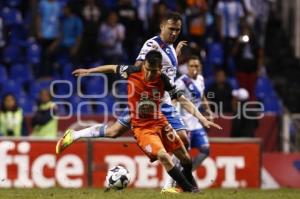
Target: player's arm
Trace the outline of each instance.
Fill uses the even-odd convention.
[[[185,109],[191,114],[199,120],[206,128],[210,128],[212,126],[218,129],[222,129],[222,127],[217,124],[214,123],[206,119],[198,110],[191,101],[187,99],[184,95],[179,95],[181,96],[177,97],[177,101],[181,104],[181,106]]]
[[[183,47],[187,46],[187,41],[180,41],[177,46],[175,52],[176,50],[176,54],[178,58],[181,54],[182,50]]]
[[[73,75],[78,76],[83,76],[88,75],[92,73],[116,73],[117,71],[117,69],[118,65],[100,65],[102,66],[98,66],[94,68],[86,69],[77,69],[72,72]]]
[[[172,100],[175,99],[180,103],[182,107],[199,120],[205,127],[210,128],[210,126],[212,126],[218,129],[222,129],[220,126],[208,120],[204,117],[190,100],[189,100],[184,96],[182,91],[177,89],[176,86],[171,84],[170,80],[166,75],[162,74],[162,80],[164,84],[164,89],[169,92],[170,95]]]
[[[213,121],[214,116],[212,115],[214,115],[209,105],[209,103],[206,97],[207,96],[203,96],[202,101],[202,105],[205,111],[208,115],[208,120]]]

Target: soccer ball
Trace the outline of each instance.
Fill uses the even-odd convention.
[[[122,166],[116,166],[108,171],[106,178],[106,185],[108,189],[122,190],[122,189],[126,188],[130,181],[130,176],[128,170]]]

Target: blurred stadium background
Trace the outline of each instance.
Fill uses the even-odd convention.
[[[213,153],[195,173],[200,188],[218,187],[231,188],[247,187],[258,188],[300,188],[300,87],[300,0],[104,0],[0,0],[0,92],[1,96],[0,125],[0,188],[45,188],[57,186],[67,188],[94,187],[103,187],[107,169],[117,164],[123,164],[128,168],[133,178],[131,187],[148,188],[156,188],[161,186],[166,175],[158,164],[150,165],[147,159],[135,145],[129,133],[116,140],[85,140],[77,143],[58,158],[55,154],[55,144],[57,139],[68,127],[81,128],[85,125],[104,122],[111,122],[115,120],[114,105],[121,109],[124,104],[124,84],[113,84],[116,78],[112,75],[96,77],[84,77],[78,82],[70,73],[78,67],[91,67],[106,63],[117,63],[133,64],[140,49],[145,41],[159,32],[159,20],[168,9],[180,12],[183,18],[183,28],[178,41],[186,39],[189,43],[179,58],[179,75],[186,73],[186,60],[189,55],[194,54],[201,56],[203,67],[203,73],[207,90],[215,92],[218,84],[226,85],[226,90],[219,90],[221,98],[209,100],[231,104],[232,97],[231,91],[238,88],[246,88],[250,95],[249,101],[262,103],[264,108],[262,112],[254,112],[262,118],[248,121],[232,136],[232,117],[218,117],[214,120],[224,128],[222,132],[209,131]],[[225,80],[220,82],[214,77],[218,71],[224,71]],[[235,115],[230,105],[226,110],[226,116]],[[56,118],[51,117],[51,109],[56,113]],[[108,84],[102,84],[107,77]],[[96,94],[96,98],[88,97]]]

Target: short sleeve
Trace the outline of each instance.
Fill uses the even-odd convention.
[[[137,58],[136,59],[137,61],[141,61],[145,60],[145,57],[148,52],[152,50],[158,50],[158,44],[153,40],[147,40],[144,44]]]
[[[183,91],[179,90],[176,86],[175,84],[172,84],[170,79],[164,74],[162,74],[161,77],[163,82],[164,88],[164,90],[168,92],[171,98],[172,99],[176,99],[180,97],[182,94],[183,96]]]
[[[117,74],[118,74],[123,78],[127,79],[130,75],[130,74],[141,71],[141,67],[137,66],[127,65],[118,65],[117,68]]]
[[[186,88],[185,84],[184,83],[181,78],[180,78],[176,80],[175,83],[177,89],[180,90],[184,91]]]

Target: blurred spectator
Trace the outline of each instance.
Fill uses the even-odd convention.
[[[235,58],[236,66],[236,76],[238,80],[240,87],[244,88],[248,91],[250,96],[250,100],[255,100],[255,85],[257,77],[258,62],[260,53],[259,54],[260,51],[258,43],[254,35],[249,26],[244,26],[240,37],[236,42],[233,52]]]
[[[34,115],[32,119],[32,123],[33,131],[31,135],[33,136],[40,137],[55,138],[57,135],[58,126],[58,122],[56,118],[53,118],[53,113],[55,113],[55,109],[56,109],[55,103],[51,101],[51,96],[48,89],[44,89],[40,91],[39,98],[37,102],[38,108],[37,112]]]
[[[186,12],[188,24],[189,33],[192,40],[193,41],[197,43],[201,48],[204,48],[205,42],[205,37],[204,39],[205,34],[206,18],[207,5],[206,0],[189,0],[187,1],[188,7],[186,10]]]
[[[272,0],[243,0],[247,14],[247,16],[246,20],[248,24],[253,29],[257,39],[258,39],[258,43],[260,47],[264,47],[265,39],[265,35],[266,25],[268,20],[269,14],[269,2]]]
[[[151,15],[153,7],[153,4],[156,2],[153,0],[135,0],[135,5],[137,9],[139,21],[141,19],[144,32],[146,32],[146,29],[147,31],[149,27],[148,20]]]
[[[59,45],[58,50],[58,56],[67,56],[62,58],[64,58],[71,59],[75,64],[77,60],[78,62],[78,53],[81,43],[82,36],[83,32],[83,25],[82,21],[73,11],[71,4],[67,4],[64,6],[63,13],[64,17],[63,17],[61,30],[61,34],[59,40],[57,40],[57,44]]]
[[[125,26],[126,37],[124,39],[124,49],[127,53],[129,58],[129,63],[133,63],[135,60],[137,53],[138,55],[136,44],[137,46],[137,41],[142,32],[142,29],[140,21],[138,20],[138,16],[136,8],[133,5],[131,0],[120,0],[117,8],[117,12],[119,17],[120,22]]]
[[[229,58],[232,52],[233,47],[240,34],[239,30],[241,25],[242,25],[242,18],[245,16],[244,11],[242,5],[239,1],[233,0],[222,0],[220,1],[219,1],[216,8],[217,22],[217,29],[218,29],[221,40],[223,42],[224,48],[224,69],[227,73],[228,74],[233,75],[229,73],[231,72],[228,67]]]
[[[149,23],[149,27],[148,32],[149,36],[147,37],[152,37],[160,32],[160,26],[159,26],[162,19],[162,18],[167,11],[168,9],[164,2],[163,1],[159,1],[161,2],[154,4],[153,9],[153,13],[151,17],[150,18]]]
[[[257,119],[252,118],[257,114],[252,111],[247,111],[246,107],[244,105],[247,101],[249,97],[249,94],[247,90],[243,88],[239,88],[241,89],[234,90],[232,91],[233,101],[233,115],[235,116],[233,120],[232,119],[231,137],[255,137],[255,129],[257,128],[258,124],[258,123]]]
[[[113,63],[117,64],[121,62],[123,58],[122,57],[124,53],[123,47],[123,43],[125,36],[125,29],[124,25],[118,22],[118,16],[116,12],[113,11],[109,13],[105,22],[101,24],[99,34],[98,41],[100,45],[100,49],[102,56],[103,54],[104,62],[107,63]]]
[[[59,36],[59,29],[60,23],[59,18],[61,15],[61,7],[59,3],[55,0],[42,0],[39,2],[38,9],[38,14],[36,19],[37,35],[38,38],[40,42],[42,49],[41,66],[42,70],[39,72],[41,77],[49,76],[52,74],[51,73],[54,61],[53,57],[52,52],[55,46],[55,42],[56,40]]]
[[[0,118],[0,134],[6,136],[12,136],[17,137],[27,135],[27,132],[25,126],[23,112],[22,108],[19,107],[17,103],[16,99],[14,95],[10,93],[8,93],[3,96],[1,105]]]
[[[83,21],[84,19],[84,30],[82,40],[81,57],[83,60],[90,61],[96,61],[97,57],[97,43],[94,41],[97,41],[98,29],[99,24],[102,16],[102,12],[96,3],[95,0],[85,0],[85,4],[82,11]]]
[[[2,17],[0,15],[0,57],[2,56],[2,52],[3,48],[4,47],[6,43],[5,32],[4,21]]]
[[[217,70],[215,73],[215,82],[213,83],[207,88],[206,93],[207,99],[215,103],[215,104],[216,105],[211,107],[213,111],[216,111],[214,107],[218,107],[220,113],[231,113],[232,111],[232,97],[231,93],[232,91],[232,87],[228,81],[227,80],[225,72],[222,70]]]

